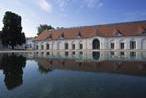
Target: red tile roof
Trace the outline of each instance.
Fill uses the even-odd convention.
[[[118,32],[121,36],[138,36],[142,34],[146,28],[146,21],[138,21],[136,22],[127,22],[123,23],[109,24],[102,25],[88,26],[79,27],[71,28],[63,28],[52,30],[42,32],[36,39],[38,41],[49,40],[51,35],[51,40],[56,40],[60,38],[61,38],[62,35],[65,39],[76,39],[79,34],[81,37],[82,38],[90,38],[96,36],[106,37],[110,37],[117,36]]]

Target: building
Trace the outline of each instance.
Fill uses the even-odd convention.
[[[45,31],[40,34],[35,40],[36,41],[35,45],[35,49],[39,50],[48,51],[73,51],[92,50],[142,50],[146,49],[146,21],[138,21],[134,22],[127,22],[123,23],[107,24],[102,25],[86,26],[70,28],[61,28],[53,30]]]
[[[35,48],[35,41],[33,37],[28,37],[30,38],[26,38],[26,42],[25,46],[27,50],[34,50]]]
[[[76,55],[72,55],[70,52],[68,56],[65,56],[63,53],[59,55],[58,54],[54,54],[52,59],[52,55],[47,56],[47,52],[44,52],[43,55],[41,51],[36,54],[33,52],[34,53],[35,61],[38,62],[38,68],[45,69],[49,71],[56,69],[60,69],[71,70],[80,71],[99,72],[114,73],[119,74],[134,75],[138,75],[145,76],[146,74],[146,52],[135,52],[119,51],[113,52],[109,51],[103,52],[105,51],[95,52],[90,52],[84,51],[82,55],[84,56],[79,56],[79,52],[78,51]],[[26,58],[28,56],[27,54]],[[113,54],[114,52],[114,56]]]

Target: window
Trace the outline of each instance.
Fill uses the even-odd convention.
[[[146,29],[145,27],[142,33],[142,34],[146,34]]]
[[[75,55],[75,52],[72,52],[72,55]]]
[[[120,55],[123,56],[126,54],[124,52],[120,52]]]
[[[41,47],[42,51],[44,48],[44,46],[42,44]]]
[[[48,49],[50,49],[49,44],[47,44],[46,47]]]
[[[82,49],[83,49],[83,44],[80,43],[79,48]]]
[[[81,51],[78,53],[81,55],[83,55],[83,52]]]
[[[65,56],[68,56],[68,52],[65,52]]]
[[[120,49],[124,49],[124,43],[122,43],[124,42],[120,43]]]
[[[64,38],[64,33],[61,34],[61,39]]]
[[[36,47],[37,51],[38,49],[38,44]]]
[[[114,36],[122,36],[122,35],[121,31],[117,29],[118,30],[115,30],[114,34],[113,32]]]
[[[130,49],[136,49],[136,41],[130,41]]]
[[[77,38],[81,38],[81,33],[79,31]]]
[[[47,52],[47,55],[50,55],[50,52]]]
[[[130,57],[132,58],[136,57],[136,52],[130,52]]]
[[[72,48],[74,51],[75,47],[75,44],[72,44]]]
[[[112,57],[115,53],[114,52],[110,52],[110,53]]]
[[[114,43],[111,43],[111,49],[114,49]]]
[[[50,39],[52,39],[52,35],[50,33],[49,38]]]
[[[65,49],[68,49],[68,43],[65,43]]]

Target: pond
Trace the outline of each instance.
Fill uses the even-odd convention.
[[[73,51],[74,52],[58,52],[54,53],[50,52],[43,52],[21,53],[1,53],[0,56],[0,98],[146,98],[146,52],[89,52],[85,52],[81,51],[77,52]]]

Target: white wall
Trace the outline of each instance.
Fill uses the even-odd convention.
[[[115,50],[119,50],[120,48],[120,43],[123,42],[124,42],[124,49],[130,49],[130,41],[136,41],[136,49],[146,49],[146,36],[141,36],[125,37],[108,37],[110,38],[98,37],[99,36],[91,38],[83,39],[65,39],[59,40],[45,41],[41,41],[36,43],[36,45],[40,46],[39,47],[39,50],[41,50],[41,45],[44,45],[44,50],[46,50],[46,44],[48,43],[50,47],[50,50],[64,50],[65,48],[65,43],[68,43],[68,50],[73,50],[72,48],[72,44],[75,44],[75,50],[80,50],[79,47],[80,42],[82,45],[83,43],[83,49],[81,50],[88,50],[92,49],[92,44],[94,39],[98,39],[100,42],[100,50],[112,49],[111,48],[111,43],[112,41],[115,45]]]
[[[146,36],[135,36],[131,37],[117,37],[107,38],[107,42],[106,42],[108,45],[108,49],[110,49],[110,45],[112,41],[113,42],[115,43],[115,49],[118,49],[116,50],[120,49],[120,43],[123,42],[124,42],[124,49],[130,49],[130,41],[136,41],[136,49],[144,49],[141,47],[143,47],[143,41],[145,43],[146,41],[144,41],[142,40],[146,39]],[[144,44],[145,46],[146,44]]]

